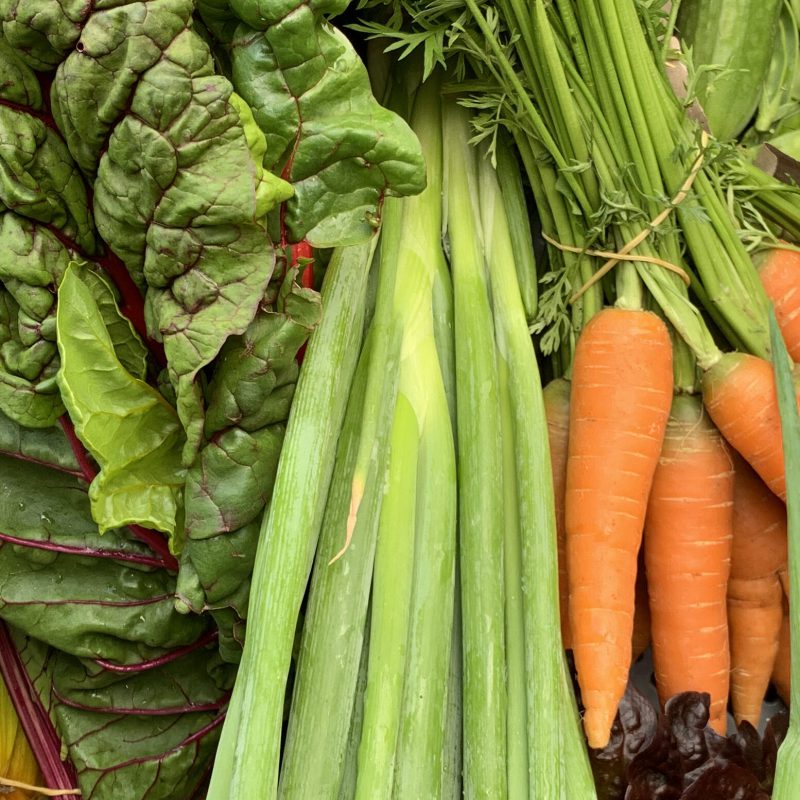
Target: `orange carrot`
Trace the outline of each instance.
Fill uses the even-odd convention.
[[[647,499],[662,443],[672,395],[672,349],[666,325],[654,313],[614,308],[601,311],[590,320],[578,340],[573,365],[565,511],[570,624],[574,657],[585,711],[583,723],[590,747],[601,748],[608,743],[611,726],[627,682],[631,656],[636,569]]]
[[[785,477],[780,423],[774,375],[771,364],[763,359],[744,353],[727,353],[705,373],[703,380],[703,398],[711,418],[727,440],[755,470],[770,489],[785,501]]]
[[[761,714],[761,709],[777,654],[783,613],[782,607],[783,591],[780,577],[786,574],[788,558],[785,506],[763,483],[750,467],[737,455],[735,459],[734,508],[733,524],[734,528],[730,578],[728,586],[728,614],[731,656],[731,696],[734,714],[737,724],[745,720],[757,727]]]
[[[769,251],[757,261],[760,279],[767,295],[773,302],[777,320],[789,354],[794,361],[800,361],[800,251],[777,248]]]
[[[728,447],[708,417],[698,397],[684,395],[675,397],[649,500],[645,525],[644,548],[650,601],[654,672],[660,700],[664,704],[671,696],[684,691],[707,691],[711,697],[709,725],[720,734],[725,734],[730,665],[726,602],[726,591],[730,568],[733,516],[733,465]]]
[[[790,688],[791,684],[790,665],[791,656],[790,639],[790,623],[788,602],[784,596],[782,622],[780,632],[778,652],[773,669],[771,680],[779,695],[788,706],[790,702]]]
[[[637,661],[651,643],[651,618],[649,606],[646,576],[641,550],[635,587],[635,608],[633,625],[632,648],[632,662]]]
[[[565,649],[571,649],[571,640],[568,609],[569,588],[567,582],[565,525],[564,520],[564,505],[566,482],[570,402],[570,383],[561,377],[550,382],[543,390],[545,410],[547,421],[555,504],[558,553],[559,596],[562,641]]]

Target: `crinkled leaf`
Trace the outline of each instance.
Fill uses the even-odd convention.
[[[290,273],[283,282],[275,301],[279,310],[261,312],[242,336],[230,338],[223,350],[208,391],[208,407],[205,431],[208,443],[187,475],[186,492],[186,531],[191,538],[204,538],[237,529],[257,516],[270,496],[288,414],[298,374],[296,356],[320,318],[319,296],[315,292],[299,288]]]
[[[92,6],[84,0],[62,0],[56,4],[42,0],[11,0],[0,5],[0,28],[3,36],[30,68],[45,72],[55,68],[68,50],[74,47],[80,35],[81,27]]]
[[[170,649],[194,642],[206,625],[201,618],[181,615],[174,611],[175,577],[152,565],[152,554],[121,532],[110,531],[101,538],[91,518],[86,490],[76,478],[26,461],[14,461],[0,455],[0,496],[10,500],[0,504],[0,616],[26,633],[68,652],[84,657],[103,658],[124,663],[155,657]],[[27,542],[28,546],[10,541],[9,537]]]
[[[156,390],[130,374],[121,364],[92,293],[74,270],[68,269],[59,289],[57,320],[61,364],[58,379],[64,401],[79,437],[102,468],[89,489],[93,516],[103,531],[126,524],[137,523],[169,533],[173,550],[179,550],[182,531],[182,496],[184,473],[180,460],[182,430],[175,411]]]
[[[201,783],[213,757],[221,721],[221,710],[227,699],[233,679],[232,669],[221,662],[214,649],[205,649],[142,672],[121,675],[45,647],[40,642],[16,635],[20,656],[45,706],[49,707],[66,754],[77,769],[82,796],[94,800],[190,800]]]
[[[233,531],[255,518],[263,508],[270,496],[286,426],[277,424],[262,428],[252,433],[233,427],[216,436],[202,449],[195,465],[189,470],[186,483],[186,531],[193,538],[205,538]]]
[[[201,440],[203,419],[202,393],[196,383],[198,372],[214,358],[229,335],[242,333],[254,316],[274,266],[274,254],[261,217],[291,189],[262,168],[264,141],[226,79],[216,75],[208,47],[191,28],[192,0],[154,0],[146,5],[119,2],[110,7],[91,6],[75,47],[58,68],[52,91],[53,113],[78,164],[94,182],[94,208],[98,231],[139,283],[146,282],[148,325],[164,340],[171,380],[176,387],[178,412],[187,433],[185,463],[191,463]]]
[[[35,74],[6,42],[0,39],[0,75],[4,76],[0,88],[0,210],[4,207],[36,221],[51,224],[73,239],[87,252],[93,252],[94,240],[86,190],[78,169],[65,144],[44,113],[41,90]],[[0,19],[6,15],[0,6]]]
[[[60,428],[54,427],[39,429],[31,429],[21,426],[0,411],[0,454],[9,455],[17,459],[48,466],[80,477],[81,473],[70,445]]]
[[[30,427],[50,427],[64,411],[55,378],[58,367],[55,324],[55,289],[69,261],[70,253],[50,231],[10,212],[0,213],[0,409],[18,422]]]
[[[39,82],[34,72],[13,49],[4,38],[0,37],[0,73],[5,77],[0,87],[0,99],[19,106],[27,107],[38,112],[42,109],[42,94]]]
[[[603,750],[590,750],[589,755],[598,795],[598,800],[623,800],[628,783],[627,778],[627,769],[632,759],[651,742],[656,733],[658,716],[656,710],[644,696],[637,690],[633,683],[629,682],[620,704],[611,732],[609,744]]]
[[[258,541],[260,517],[236,530],[221,535],[198,539],[188,538],[182,557],[176,593],[184,606],[198,612],[208,609],[215,610],[231,607],[242,619],[246,616],[252,570]]]
[[[54,378],[59,366],[56,340],[56,291],[63,275],[74,254],[48,229],[15,214],[8,212],[0,215],[0,350],[0,408],[19,422],[30,427],[49,427],[65,410]],[[138,377],[143,377],[146,369],[147,352],[128,320],[121,315],[115,303],[115,290],[99,275],[85,265],[77,268],[94,296],[120,359],[127,369]]]
[[[220,656],[227,662],[238,665],[242,656],[244,644],[246,622],[231,607],[210,611],[219,632],[218,644]]]
[[[112,343],[115,354],[124,368],[135,377],[144,380],[147,372],[147,349],[127,318],[122,315],[117,304],[117,295],[114,288],[101,275],[84,265],[73,264],[72,269],[89,290],[94,299]]]
[[[33,220],[53,225],[78,243],[87,253],[94,250],[92,229],[85,188],[78,170],[61,138],[40,119],[0,104],[0,206]]]
[[[217,1],[199,4],[213,31],[227,39],[235,88],[253,109],[255,119],[269,140],[266,167],[286,178],[294,187],[294,196],[283,205],[281,216],[289,241],[307,240],[316,246],[326,247],[363,241],[373,234],[375,221],[385,194],[414,194],[424,188],[424,167],[418,142],[404,120],[381,106],[372,95],[366,70],[346,37],[327,22],[325,16],[342,10],[348,2],[264,2],[260,0],[231,0],[232,13],[245,22],[231,35],[222,5]]]
[[[241,637],[241,618],[245,618],[261,513],[271,495],[287,419],[298,374],[296,355],[320,319],[320,302],[317,293],[298,287],[294,279],[296,271],[291,269],[270,298],[275,310],[261,312],[242,336],[229,338],[222,352],[213,378],[209,385],[206,433],[208,440],[187,475],[185,498],[187,539],[181,561],[177,590],[183,606],[195,610],[232,608],[232,615],[219,614],[221,652],[238,660]]]

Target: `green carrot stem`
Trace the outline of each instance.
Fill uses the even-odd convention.
[[[518,162],[506,137],[500,137],[496,149],[498,176],[502,189],[516,259],[515,263],[527,319],[531,323],[536,317],[538,298],[537,273],[530,224]]]
[[[792,377],[791,364],[772,307],[769,312],[771,338],[778,402],[780,411],[786,475],[787,496],[786,500],[789,549],[789,577],[790,647],[793,655],[791,665],[791,691],[790,720],[787,735],[778,752],[773,793],[774,800],[791,800],[797,796],[797,788],[800,784],[800,713],[800,659],[796,655],[800,650],[800,419],[798,412],[796,390]]]

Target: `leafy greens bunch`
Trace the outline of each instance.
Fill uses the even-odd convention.
[[[0,667],[31,738],[57,754],[41,775],[51,788],[66,788],[57,750],[64,745],[85,798],[191,797],[206,778],[241,649],[260,516],[269,500],[298,371],[297,355],[321,317],[321,298],[296,280],[310,246],[330,247],[364,241],[374,233],[385,195],[419,192],[425,183],[419,146],[409,127],[372,98],[365,69],[344,36],[326,20],[347,3],[194,2],[187,0],[53,4],[44,0],[2,0],[0,11],[0,492],[0,617],[9,627],[0,638]],[[59,737],[38,736],[52,722]]]

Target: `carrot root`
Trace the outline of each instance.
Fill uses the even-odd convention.
[[[767,295],[773,303],[777,321],[789,354],[795,362],[800,361],[800,253],[792,249],[772,249],[758,262],[759,277]]]
[[[645,527],[645,554],[650,602],[654,668],[658,692],[662,704],[673,695],[685,691],[707,691],[711,697],[709,725],[723,736],[726,729],[730,663],[726,600],[726,592],[730,568],[733,522],[733,464],[726,444],[707,416],[699,398],[678,395],[674,402],[650,496]]]
[[[543,390],[544,404],[547,423],[554,493],[558,552],[559,602],[562,642],[565,649],[571,649],[571,636],[569,622],[569,592],[566,561],[565,502],[570,404],[570,383],[561,377],[550,382]]]
[[[785,500],[785,478],[782,440],[775,382],[771,364],[764,359],[744,353],[727,353],[705,373],[703,380],[703,398],[711,418],[726,439],[745,459],[774,493]]]
[[[667,328],[655,313],[616,309],[603,309],[590,320],[578,340],[573,365],[565,511],[570,624],[574,657],[585,711],[584,727],[590,747],[597,748],[606,746],[618,705],[626,687],[631,658],[637,554],[640,546],[647,499],[661,447],[672,396],[672,350]]]

